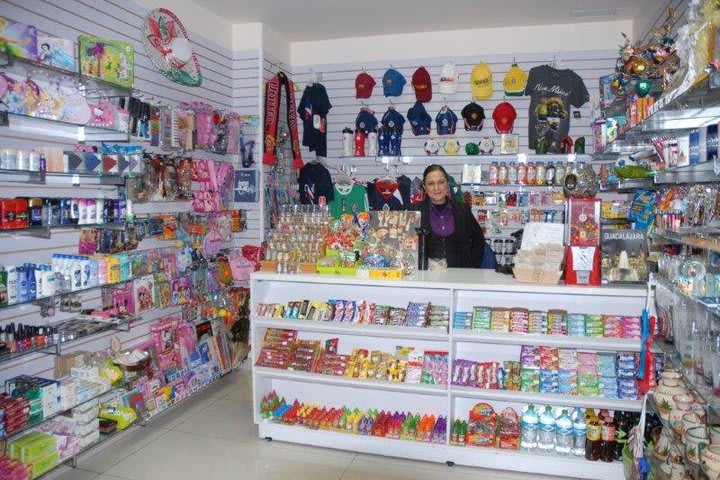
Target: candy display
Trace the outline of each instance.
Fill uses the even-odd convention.
[[[328,207],[315,205],[283,205],[279,220],[266,237],[266,245],[265,261],[272,262],[269,266],[279,273],[299,273],[303,263],[316,263],[318,259],[325,251],[324,239],[329,232],[330,219]]]
[[[394,412],[374,409],[362,410],[358,408],[338,407],[329,408],[314,404],[301,403],[297,398],[291,405],[273,391],[263,397],[260,409],[261,418],[286,425],[299,426],[314,430],[327,430],[350,434],[375,436],[396,439],[442,444],[446,443],[447,421],[446,417],[429,414],[414,414],[410,412]]]
[[[395,353],[391,353],[361,348],[353,348],[350,354],[338,354],[339,340],[334,338],[323,343],[319,340],[313,341],[297,339],[297,330],[268,328],[266,331],[262,347],[255,363],[256,366],[310,372],[336,376],[343,376],[365,380],[380,380],[401,383],[430,384],[447,385],[449,352],[439,351],[416,351],[414,347],[397,346]]]
[[[640,339],[640,318],[636,316],[625,316],[572,313],[562,310],[551,310],[547,311],[531,310],[519,307],[510,308],[478,306],[474,306],[472,312],[455,311],[454,328],[501,333],[538,334],[617,338],[625,338]]]
[[[451,383],[455,385],[483,389],[495,389],[515,391],[547,393],[609,398],[634,399],[638,398],[638,388],[634,376],[638,365],[637,355],[630,353],[598,353],[549,347],[524,345],[521,349],[519,362],[514,360],[478,362],[473,360],[457,359],[453,360]]]
[[[288,302],[287,306],[276,304],[258,304],[257,314],[262,317],[291,318],[330,322],[396,326],[438,328],[447,329],[449,322],[449,309],[443,306],[433,305],[429,303],[410,302],[406,308],[386,306],[364,301],[356,301],[332,299],[327,301],[301,300]]]

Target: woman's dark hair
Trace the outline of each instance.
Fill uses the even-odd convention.
[[[423,183],[424,185],[427,175],[435,171],[441,171],[445,178],[449,183],[449,176],[444,167],[438,164],[432,164],[427,167],[426,168],[423,173]]]

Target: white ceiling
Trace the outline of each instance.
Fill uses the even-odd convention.
[[[586,22],[633,19],[651,14],[658,9],[660,0],[404,0],[202,0],[201,6],[234,23],[262,22],[286,37],[291,42],[374,35],[431,31]]]

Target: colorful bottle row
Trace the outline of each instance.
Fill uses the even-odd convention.
[[[129,257],[125,254],[109,255],[92,257],[76,255],[52,254],[52,264],[32,264],[28,263],[17,266],[7,266],[0,268],[0,306],[26,302],[52,296],[61,293],[71,292],[127,280],[132,277],[131,264]]]
[[[510,162],[509,165],[504,162],[499,162],[493,161],[489,168],[488,183],[491,185],[533,185],[546,186],[563,185],[568,168],[564,163],[560,162],[556,164],[551,161],[547,165],[543,162],[536,162],[520,163]]]
[[[87,225],[125,222],[133,220],[132,202],[123,198],[117,199],[93,198],[59,198],[19,197],[17,198],[0,198],[0,229],[19,229],[38,226]]]
[[[401,412],[379,411],[375,409],[362,410],[345,407],[334,408],[322,407],[318,405],[301,403],[297,399],[290,405],[273,391],[262,398],[261,417],[283,424],[302,426],[307,428],[337,431],[352,434],[377,436],[389,438],[411,440],[422,442],[446,443],[447,421],[445,417],[425,414],[425,415]]]

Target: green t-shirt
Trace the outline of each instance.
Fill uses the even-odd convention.
[[[341,215],[346,214],[354,215],[360,212],[369,211],[369,206],[366,188],[360,185],[354,184],[350,185],[334,184],[334,199],[329,203],[331,216],[336,219],[340,219]]]

